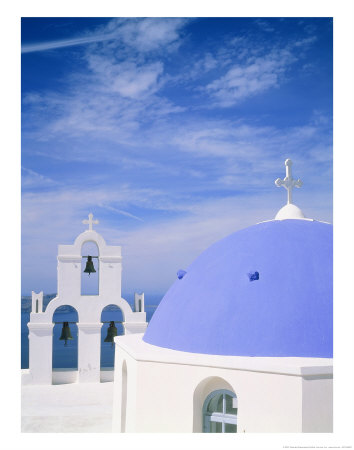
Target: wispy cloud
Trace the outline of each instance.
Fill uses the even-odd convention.
[[[132,47],[141,52],[149,52],[158,50],[163,47],[165,49],[172,46],[172,50],[176,50],[180,36],[180,30],[190,19],[176,18],[163,18],[159,19],[151,18],[146,18],[144,19],[115,19],[110,22],[107,27],[107,30],[119,33],[125,45]]]
[[[139,128],[139,134],[126,128],[122,136],[122,130],[108,129],[101,135],[98,147],[92,143],[84,147],[78,146],[63,150],[62,146],[52,149],[46,156],[69,162],[108,163],[112,167],[117,167],[120,179],[128,181],[134,173],[134,181],[138,188],[147,183],[152,184],[158,179],[160,184],[169,182],[169,192],[174,196],[173,187],[182,176],[185,184],[177,188],[181,194],[190,192],[216,192],[224,187],[245,188],[249,189],[266,184],[265,173],[279,171],[279,162],[294,154],[306,155],[308,164],[322,164],[322,170],[327,170],[331,163],[330,118],[319,111],[314,111],[313,121],[301,126],[281,128],[251,124],[244,120],[201,120],[197,118],[186,120],[177,119],[173,121],[152,122],[148,128]],[[154,208],[170,210],[170,207],[155,190],[138,192],[149,208]],[[132,202],[131,192],[113,181],[107,173],[104,181],[122,193],[128,200]],[[175,209],[179,209],[177,200],[173,198]],[[301,170],[307,173],[308,168],[304,165]],[[253,173],[253,177],[249,178],[248,173]],[[153,199],[150,203],[146,202],[149,198]]]
[[[167,47],[173,45],[175,49],[180,36],[179,31],[189,19],[173,18],[165,18],[158,20],[151,18],[143,19],[113,19],[106,25],[99,28],[94,32],[80,37],[76,37],[69,39],[27,44],[22,44],[21,53],[39,52],[74,46],[106,42],[107,41],[116,41],[133,48],[140,52],[148,52],[156,50],[162,47]]]
[[[293,45],[296,47],[306,47],[312,44],[317,41],[317,36],[314,35],[295,41]]]
[[[113,207],[109,205],[101,204],[103,203],[98,203],[98,206],[102,208],[106,209],[115,213],[123,215],[127,217],[132,218],[139,221],[144,222],[144,220],[126,211],[116,208]]]
[[[22,167],[22,172],[21,183],[23,189],[43,187],[56,186],[60,184],[59,182],[52,179],[48,177],[30,169]]]
[[[224,107],[231,106],[239,101],[263,92],[269,89],[278,87],[282,76],[289,65],[297,59],[287,50],[273,51],[267,55],[262,57],[251,58],[244,64],[238,64],[229,69],[225,75],[207,85],[206,90],[211,96],[217,104]]]
[[[22,53],[28,53],[45,51],[74,46],[81,45],[89,44],[99,42],[115,39],[117,38],[113,33],[108,35],[102,35],[88,36],[80,38],[76,38],[70,39],[39,43],[27,44],[22,45],[21,50]]]
[[[166,116],[182,112],[184,108],[176,105],[163,96],[157,94],[163,85],[164,67],[162,62],[158,61],[145,63],[137,60],[127,61],[118,61],[109,56],[104,56],[95,50],[91,50],[85,54],[88,70],[85,75],[77,74],[68,92],[47,92],[40,95],[32,91],[24,96],[23,102],[27,109],[23,114],[26,123],[32,124],[23,132],[28,136],[45,141],[55,136],[70,136],[74,137],[91,135],[97,136],[111,136],[115,141],[128,143],[132,134],[136,133],[140,126]]]
[[[88,134],[112,140],[130,146],[131,138],[147,126],[154,128],[155,124],[191,109],[167,97],[166,92],[172,86],[184,85],[188,79],[197,82],[200,77],[204,82],[190,85],[196,102],[192,109],[209,109],[215,107],[228,108],[246,99],[281,86],[291,66],[299,57],[294,48],[311,45],[315,38],[309,37],[279,44],[272,50],[259,43],[255,44],[246,36],[230,39],[223,48],[203,53],[188,67],[179,73],[170,74],[166,70],[165,61],[161,56],[160,49],[176,51],[181,43],[183,28],[189,21],[183,19],[114,19],[96,30],[97,35],[117,36],[113,42],[100,41],[87,47],[83,55],[83,60],[87,64],[85,73],[76,73],[72,78],[70,89],[61,93],[48,92],[39,96],[36,92],[27,93],[24,99],[31,125],[24,133],[40,140],[45,141],[58,135],[77,138]],[[209,82],[202,78],[206,73]],[[43,124],[43,115],[47,119]],[[36,128],[41,122],[41,129]],[[147,51],[150,57],[145,58]]]
[[[111,94],[116,93],[124,97],[138,99],[147,94],[151,95],[156,91],[158,78],[163,72],[163,64],[158,61],[153,63],[140,65],[134,62],[126,62],[116,63],[109,59],[96,54],[92,54],[87,57],[89,69],[91,69],[95,78],[99,80],[102,88],[106,88]]]
[[[269,21],[262,19],[258,18],[253,21],[263,30],[263,31],[271,33],[275,31],[275,30],[274,26],[271,25]]]

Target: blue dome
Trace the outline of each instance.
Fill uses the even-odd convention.
[[[184,277],[176,280],[162,300],[150,322],[143,339],[147,343],[166,348],[187,352],[220,355],[273,357],[314,357],[331,358],[333,354],[333,326],[332,225],[320,222],[304,220],[276,220],[258,224],[234,233],[208,248],[187,268]]]

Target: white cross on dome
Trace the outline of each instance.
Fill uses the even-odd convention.
[[[291,169],[292,165],[292,161],[290,159],[286,159],[285,163],[286,169],[286,177],[282,180],[281,178],[277,178],[275,181],[276,186],[278,187],[283,186],[286,190],[287,188],[287,204],[292,204],[292,191],[294,187],[300,188],[301,187],[303,183],[300,179],[296,180],[292,178],[292,173]]]
[[[291,172],[292,162],[290,159],[286,159],[285,163],[286,169],[286,176],[284,179],[278,178],[275,181],[275,185],[278,187],[283,186],[287,191],[287,204],[280,209],[275,217],[276,220],[293,219],[305,219],[305,216],[299,207],[293,204],[292,197],[292,192],[294,187],[299,188],[301,187],[303,183],[300,179],[295,180],[292,176],[292,170]]]

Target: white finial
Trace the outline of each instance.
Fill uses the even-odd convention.
[[[296,180],[293,180],[291,170],[292,162],[289,158],[285,161],[286,171],[286,176],[283,180],[279,178],[274,182],[277,187],[283,186],[287,191],[287,204],[280,209],[276,215],[275,220],[294,219],[302,219],[309,220],[311,219],[306,219],[302,211],[297,206],[292,203],[292,191],[294,187],[300,188],[302,186],[302,182],[300,179]]]
[[[84,224],[88,224],[89,226],[88,230],[91,231],[92,231],[92,226],[93,224],[97,224],[100,222],[97,220],[93,220],[93,214],[91,213],[90,212],[88,216],[89,218],[87,221],[86,219],[81,222]]]
[[[292,177],[292,172],[291,170],[292,162],[290,159],[286,159],[285,163],[286,169],[286,176],[283,180],[279,178],[275,180],[275,185],[278,187],[282,186],[286,189],[288,194],[287,197],[287,204],[292,204],[292,191],[294,187],[300,188],[301,187],[303,183],[300,179],[296,180],[295,181]]]

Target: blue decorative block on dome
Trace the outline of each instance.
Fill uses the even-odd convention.
[[[333,358],[333,284],[332,225],[316,221],[291,219],[265,222],[234,233],[208,248],[187,268],[188,276],[181,281],[177,279],[166,294],[155,312],[143,338],[145,342],[158,346],[187,352],[220,355],[272,357],[316,357]],[[250,282],[249,274],[255,274],[256,268],[259,276],[256,281]]]
[[[178,270],[177,275],[178,279],[183,279],[183,278],[186,274],[187,272],[181,269],[182,270]]]
[[[251,281],[255,281],[259,279],[259,272],[255,271],[256,272],[252,272],[248,274],[250,282]]]

